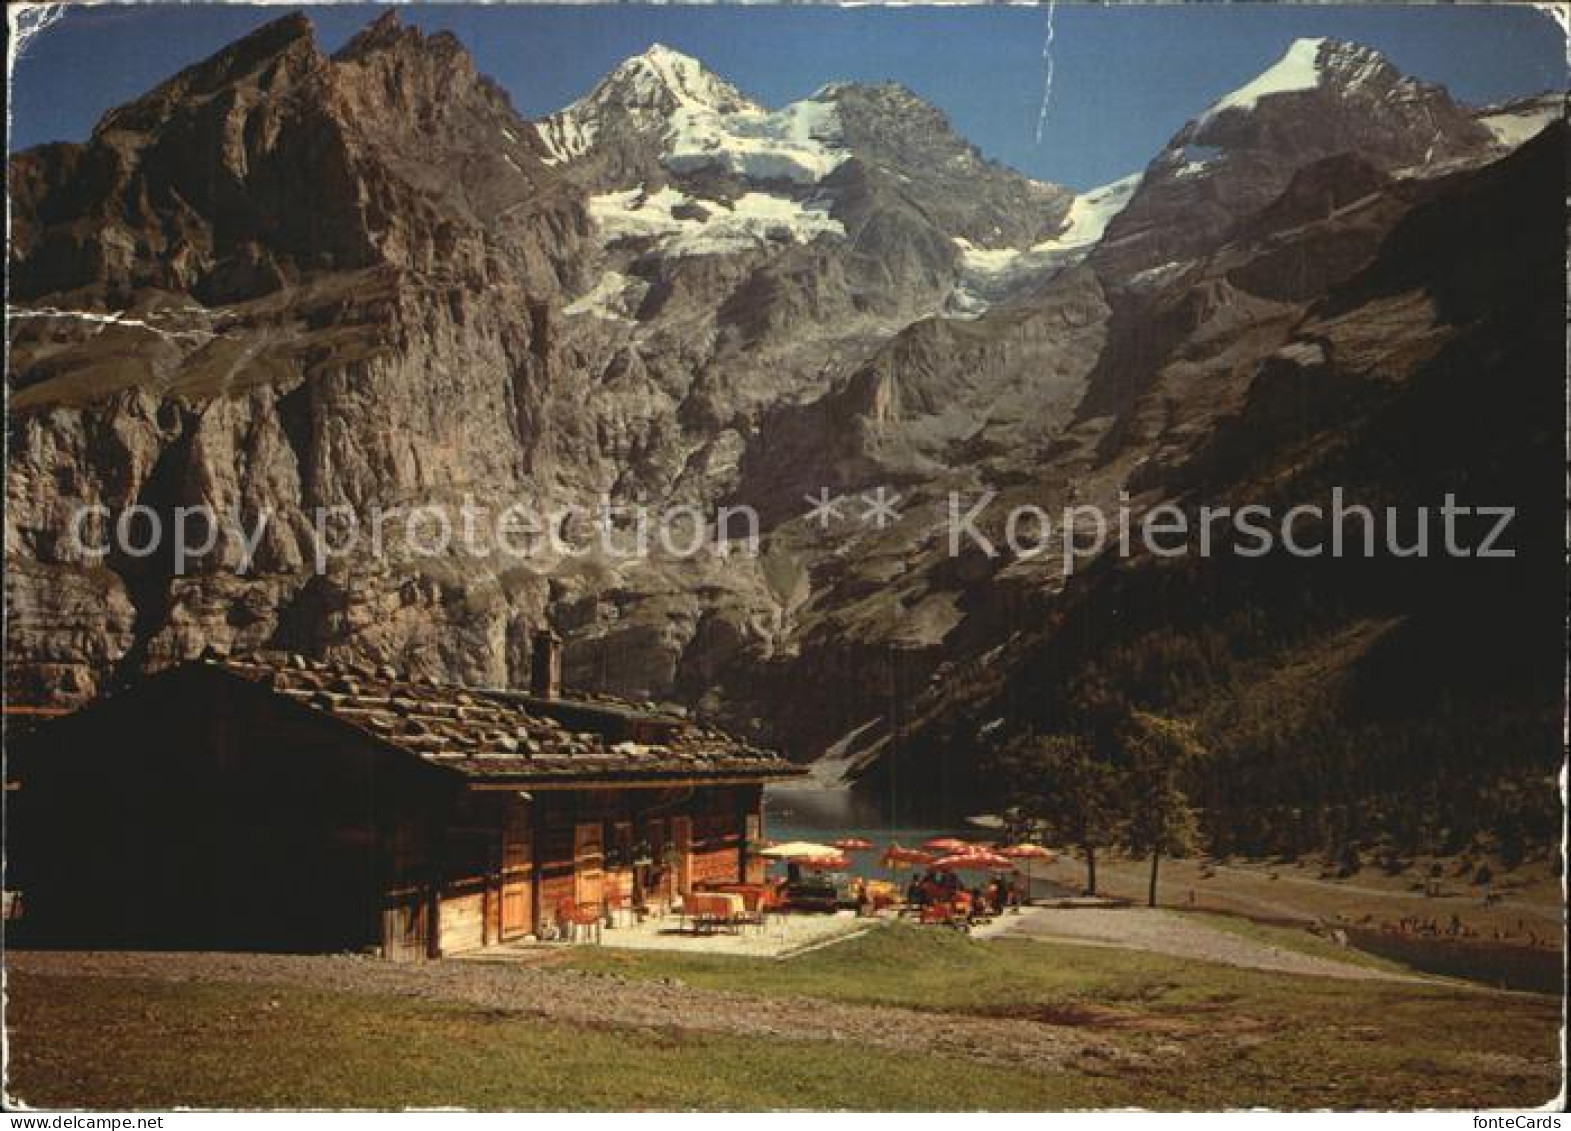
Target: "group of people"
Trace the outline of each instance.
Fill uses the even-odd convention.
[[[935,904],[948,904],[972,918],[1001,914],[1020,903],[1021,893],[1013,881],[1005,875],[996,876],[985,884],[966,889],[955,871],[935,872],[931,870],[913,878],[906,891],[907,902],[914,908],[920,909]]]

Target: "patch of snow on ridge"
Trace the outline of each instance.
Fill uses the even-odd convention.
[[[699,255],[741,250],[771,242],[807,243],[821,235],[845,236],[844,227],[823,208],[766,193],[750,192],[736,199],[729,208],[719,204],[698,229],[684,232],[667,247],[674,255]]]
[[[1270,95],[1315,89],[1319,85],[1321,76],[1320,55],[1327,40],[1323,38],[1303,38],[1294,41],[1280,60],[1250,82],[1218,100],[1199,119],[1198,124],[1203,125],[1229,109],[1252,110],[1261,98]]]
[[[675,217],[674,210],[690,203],[686,195],[668,185],[650,194],[641,186],[629,190],[612,192],[590,197],[589,210],[608,242],[628,238],[657,238],[678,233],[688,221]]]
[[[1108,225],[1128,204],[1141,183],[1143,174],[1135,174],[1076,196],[1066,216],[1066,226],[1059,235],[1024,250],[1010,248],[992,249],[978,247],[960,237],[953,240],[960,253],[960,279],[950,303],[957,314],[975,316],[1022,287],[1043,281],[1089,251],[1101,239]]]
[[[831,102],[804,100],[774,112],[749,108],[723,114],[701,104],[682,105],[673,115],[663,163],[676,173],[717,166],[744,177],[757,180],[784,179],[799,183],[817,183],[849,157],[843,146],[838,108]]]
[[[1221,148],[1213,146],[1190,144],[1168,152],[1165,158],[1165,164],[1175,178],[1186,179],[1203,175],[1209,173],[1223,153]]]
[[[535,128],[546,148],[548,154],[541,160],[548,165],[555,165],[570,161],[586,152],[590,148],[597,134],[597,125],[592,121],[586,121],[569,110],[535,123]]]
[[[1076,196],[1067,215],[1067,228],[1053,241],[1063,247],[1082,247],[1100,240],[1111,220],[1124,210],[1142,181],[1143,174],[1136,173]]]
[[[642,187],[591,197],[590,210],[607,244],[630,238],[651,239],[662,253],[674,256],[704,255],[743,251],[773,243],[810,242],[821,235],[844,236],[844,227],[821,206],[761,192],[746,193],[729,203],[691,198],[669,186],[648,194]]]
[[[591,290],[567,306],[563,312],[567,315],[590,315],[612,321],[631,321],[631,310],[650,288],[643,280],[632,278],[615,271],[606,271]]]
[[[1179,275],[1193,265],[1193,261],[1187,260],[1167,262],[1135,273],[1126,280],[1126,285],[1135,288],[1152,288],[1160,286]]]
[[[1509,148],[1515,148],[1530,140],[1553,122],[1564,116],[1564,108],[1557,100],[1540,102],[1480,115],[1476,120],[1491,132],[1497,144]]]

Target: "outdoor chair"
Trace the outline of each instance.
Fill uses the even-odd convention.
[[[745,922],[762,930],[765,926],[772,902],[772,893],[765,887],[748,885],[744,887],[739,887],[738,892],[742,897],[745,915]]]
[[[927,904],[921,908],[919,922],[924,925],[940,925],[954,927],[966,924],[966,917],[957,906],[948,902],[940,901]]]
[[[561,936],[571,941],[579,941],[580,935],[586,941],[592,937],[596,943],[600,943],[603,921],[600,909],[592,903],[581,904],[571,899],[564,899],[558,903],[556,917]]]
[[[872,913],[875,915],[897,905],[897,898],[894,893],[886,891],[874,891],[869,894],[868,905]]]

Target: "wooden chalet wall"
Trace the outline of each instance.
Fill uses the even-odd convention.
[[[537,791],[531,804],[538,883],[536,901],[537,926],[547,923],[564,902],[599,903],[611,892],[625,899],[632,899],[635,848],[646,845],[661,877],[658,891],[650,894],[670,900],[697,884],[742,880],[750,871],[744,848],[750,819],[756,829],[762,794],[760,785]]]
[[[20,928],[40,940],[82,945],[323,951],[356,950],[383,944],[384,903],[430,883],[429,852],[440,812],[458,796],[461,781],[257,686],[199,666],[172,671],[37,730],[11,753],[23,787],[12,795],[8,883],[23,891],[27,911]]]
[[[609,895],[633,896],[635,848],[665,865],[656,897],[672,898],[698,884],[760,876],[762,862],[745,851],[760,826],[760,785],[703,785],[630,788],[470,788],[461,772],[427,763],[327,715],[215,668],[193,665],[142,681],[136,688],[35,729],[10,752],[23,787],[10,797],[8,885],[24,892],[23,939],[67,945],[303,951],[379,950],[391,959],[416,960],[520,939],[551,922],[563,901],[599,903]]]
[[[745,869],[742,857],[745,828],[745,815],[736,805],[730,791],[717,790],[701,794],[692,817],[692,861],[689,867],[689,886],[743,880]]]

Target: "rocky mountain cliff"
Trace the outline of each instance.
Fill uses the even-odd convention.
[[[551,444],[532,424],[552,395],[552,298],[574,282],[593,227],[582,197],[545,164],[541,143],[451,37],[425,37],[385,16],[330,58],[321,53],[303,16],[280,19],[103,118],[86,144],[45,147],[13,158],[12,277],[24,305],[12,311],[7,528],[8,671],[14,696],[73,698],[95,693],[123,667],[164,663],[210,645],[241,647],[272,640],[315,652],[342,646],[473,679],[503,682],[519,664],[521,633],[543,617],[544,580],[504,587],[496,577],[356,559],[329,576],[311,577],[315,509],[394,506],[470,490],[493,497],[529,492]],[[176,577],[167,553],[88,560],[66,535],[77,507],[100,504],[114,520],[139,503],[168,525],[178,507],[208,505],[249,525],[270,516],[244,576],[235,531],[224,529],[220,552]]]
[[[1328,39],[1295,40],[1278,62],[1247,85],[1224,97],[1180,130],[1148,167],[1139,192],[1114,221],[1097,254],[1106,266],[1127,273],[1152,269],[1212,249],[1240,221],[1270,204],[1287,186],[1295,171],[1319,159],[1350,153],[1383,170],[1435,171],[1451,160],[1475,158],[1491,144],[1491,133],[1442,89],[1403,75],[1373,49]]]
[[[1562,468],[1564,319],[1555,296],[1562,283],[1566,128],[1559,122],[1498,163],[1374,192],[1349,212],[1330,208],[1290,237],[1315,248],[1335,230],[1369,249],[1357,266],[1293,309],[1254,307],[1250,365],[1240,373],[1229,358],[1242,342],[1225,307],[1241,305],[1242,292],[1220,281],[1250,263],[1233,248],[1155,308],[1197,310],[1196,287],[1212,301],[1205,329],[1153,363],[1157,377],[1126,413],[1132,425],[1114,441],[1154,455],[1126,482],[1195,516],[1201,507],[1317,505],[1304,541],[1332,539],[1333,491],[1373,514],[1343,527],[1348,546],[1373,540],[1369,553],[1162,558],[1150,552],[1098,560],[1006,637],[996,653],[911,691],[899,740],[902,781],[926,781],[973,804],[997,802],[985,786],[1018,737],[1071,729],[1077,703],[1108,688],[1142,708],[1194,721],[1210,752],[1185,778],[1212,851],[1298,854],[1355,847],[1378,854],[1455,853],[1482,845],[1510,859],[1554,845],[1562,818],[1554,786],[1562,764],[1564,559]],[[1511,507],[1511,524],[1492,558],[1473,555],[1499,517],[1465,513],[1456,520],[1461,557],[1441,552],[1440,504],[1449,497],[1459,507]],[[1191,385],[1224,399],[1221,412],[1181,400]],[[889,789],[888,757],[868,761],[867,785]],[[887,755],[888,735],[864,740]],[[1389,507],[1403,515],[1392,538]]]
[[[1255,492],[1270,478],[1250,459],[1300,439],[1240,440],[1352,371],[1401,385],[1460,332],[1418,219],[1492,175],[1557,115],[1543,102],[1472,112],[1361,47],[1314,39],[1189,123],[1142,173],[1080,195],[989,163],[917,94],[896,86],[835,85],[773,110],[684,55],[658,45],[620,65],[580,101],[539,122],[524,121],[449,35],[423,36],[387,14],[329,57],[302,16],[283,17],[104,118],[87,142],[14,155],[7,539],[8,689],[19,700],[80,701],[128,673],[205,649],[275,646],[493,685],[525,681],[527,632],[548,623],[566,635],[569,684],[677,700],[786,747],[874,778],[890,744],[890,697],[921,703],[926,747],[969,759],[992,718],[1027,726],[1027,714],[959,711],[946,695],[1035,670],[1023,628],[1080,606],[1055,553],[1023,558],[948,553],[947,493],[998,492],[998,505],[1153,504],[1191,489]],[[439,556],[376,555],[363,543],[313,569],[319,511],[343,524],[392,507],[385,544],[396,545],[420,505],[597,504],[750,505],[762,516],[762,554],[634,557],[545,545],[524,559],[458,550]],[[71,514],[99,503],[90,535],[134,513],[172,525],[181,509],[206,504],[239,520],[217,533],[218,552],[179,571],[168,554],[85,556],[68,535]],[[1505,242],[1538,222],[1526,214],[1498,217]],[[1366,291],[1381,271],[1413,275],[1402,288]],[[804,497],[823,491],[837,508],[814,522]],[[1516,288],[1520,302],[1553,304],[1557,295]],[[879,488],[896,509],[867,518]],[[254,547],[241,534],[270,516]],[[1372,403],[1348,393],[1352,420]]]

